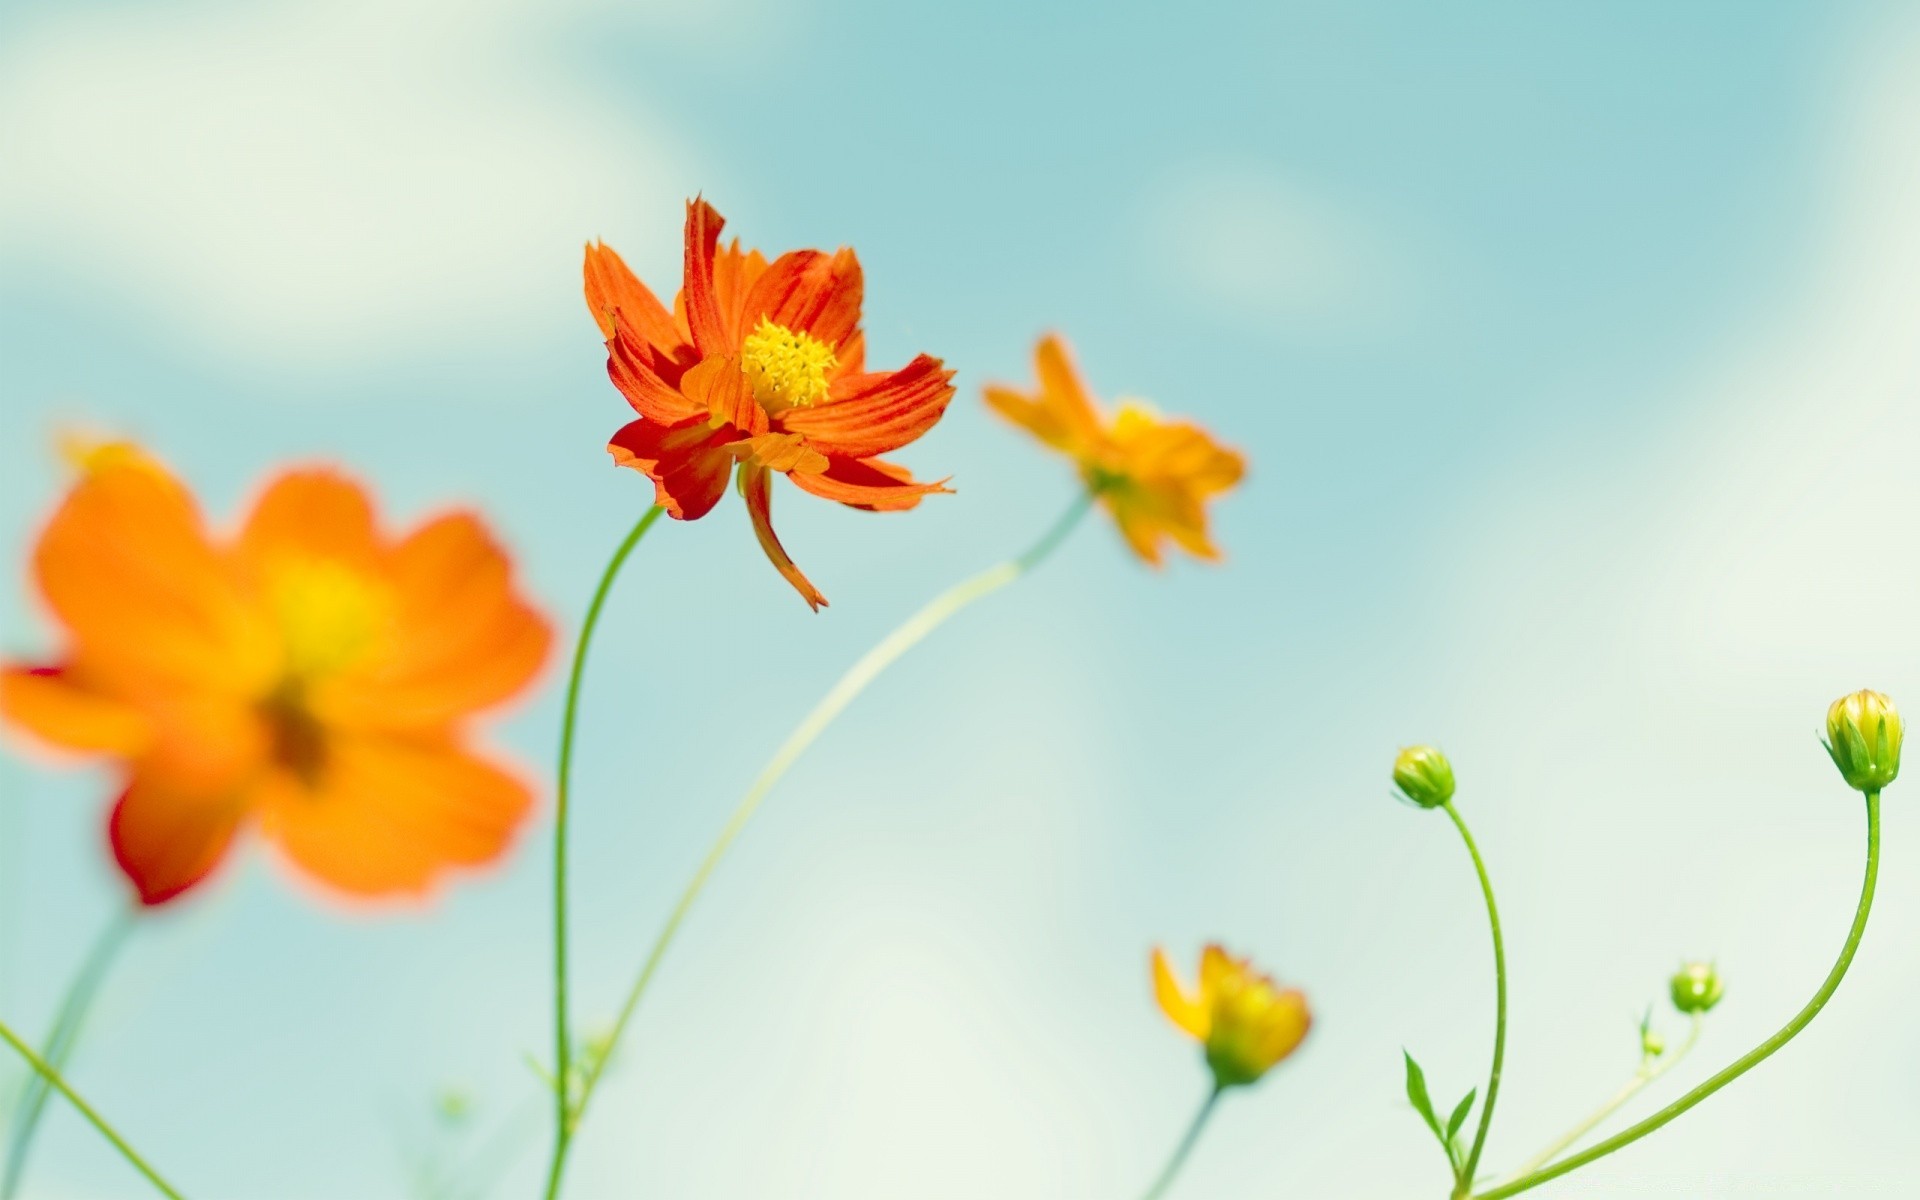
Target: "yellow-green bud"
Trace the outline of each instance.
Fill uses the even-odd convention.
[[[1684,965],[1671,981],[1671,995],[1673,1004],[1681,1013],[1690,1015],[1705,1013],[1715,1006],[1723,995],[1724,986],[1714,966],[1708,963],[1694,962]]]
[[[1453,771],[1447,758],[1435,747],[1423,745],[1401,749],[1394,763],[1393,780],[1405,798],[1424,808],[1433,808],[1445,804],[1454,795],[1455,783]]]
[[[1825,745],[1833,761],[1850,787],[1863,792],[1879,792],[1898,775],[1903,729],[1899,714],[1888,697],[1875,691],[1861,690],[1835,701],[1829,709]]]
[[[1666,1046],[1664,1036],[1650,1028],[1642,1031],[1642,1047],[1643,1055],[1648,1058],[1657,1058],[1664,1054]]]

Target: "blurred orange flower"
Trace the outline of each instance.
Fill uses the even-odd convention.
[[[380,532],[365,489],[329,469],[291,470],[271,480],[234,538],[210,536],[191,493],[158,462],[121,442],[74,455],[82,473],[37,541],[32,566],[40,591],[68,638],[65,653],[52,665],[7,664],[0,671],[0,714],[52,746],[110,758],[121,768],[125,785],[109,820],[113,854],[146,905],[164,903],[204,880],[223,859],[241,827],[254,823],[297,867],[340,892],[364,897],[424,892],[446,869],[484,864],[500,856],[531,808],[531,791],[516,775],[465,748],[466,719],[521,692],[548,656],[550,626],[516,591],[510,561],[475,514],[440,515],[396,540]]]
[[[737,463],[738,484],[762,548],[781,573],[816,610],[827,602],[789,558],[770,525],[770,475],[785,473],[801,490],[857,508],[884,512],[913,508],[925,494],[948,491],[943,482],[917,483],[906,469],[877,457],[913,442],[939,421],[953,395],[952,372],[924,353],[896,372],[867,372],[860,324],[864,277],[854,251],[792,250],[769,263],[759,251],[717,245],[724,219],[698,198],[687,205],[683,284],[670,313],[609,246],[588,245],[584,268],[586,301],[607,340],[610,378],[640,416],[617,431],[609,447],[617,463],[642,471],[655,482],[657,502],[675,519],[695,520],[716,506]]]
[[[1203,948],[1197,992],[1189,996],[1175,976],[1162,949],[1153,950],[1152,967],[1156,999],[1166,1015],[1179,1028],[1202,1043],[1207,1062],[1219,1087],[1246,1085],[1257,1080],[1301,1045],[1312,1022],[1305,995],[1297,989],[1281,989],[1270,978],[1253,970],[1247,960],[1231,958],[1217,943]]]
[[[1142,401],[1123,401],[1114,417],[1107,418],[1081,379],[1061,337],[1050,335],[1041,340],[1035,354],[1039,389],[1031,394],[1005,386],[987,386],[984,400],[997,412],[1076,462],[1085,485],[1099,496],[1137,556],[1155,567],[1163,562],[1163,544],[1168,538],[1197,557],[1215,561],[1221,554],[1209,537],[1205,502],[1237,485],[1244,472],[1244,457],[1216,442],[1204,429],[1192,423],[1165,419]]]

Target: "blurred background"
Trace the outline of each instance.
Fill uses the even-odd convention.
[[[137,435],[186,475],[223,524],[283,459],[339,460],[375,486],[396,522],[471,501],[506,531],[533,590],[571,630],[603,561],[651,495],[601,449],[626,416],[577,290],[581,242],[604,236],[664,293],[677,281],[682,200],[702,190],[753,246],[856,245],[867,268],[870,360],[891,366],[925,348],[960,368],[961,399],[904,462],[959,489],[906,515],[875,516],[778,495],[782,536],[834,606],[815,617],[765,564],[738,503],[650,538],[615,592],[586,689],[575,858],[577,1020],[608,1019],[668,905],[763,757],[848,662],[935,590],[1028,544],[1071,498],[1070,474],[978,405],[984,380],[1027,381],[1035,335],[1063,330],[1096,389],[1195,415],[1251,456],[1249,481],[1217,509],[1226,565],[1147,572],[1092,521],[1040,573],[960,617],[879,683],[788,778],[694,915],[580,1136],[573,1197],[1116,1197],[1143,1190],[1204,1091],[1198,1054],[1151,1006],[1146,954],[1157,941],[1184,963],[1215,937],[1310,990],[1318,1023],[1302,1054],[1219,1112],[1176,1196],[1440,1197],[1446,1172],[1400,1087],[1405,1045],[1445,1101],[1484,1081],[1492,976],[1479,893],[1447,822],[1388,798],[1395,748],[1431,740],[1447,749],[1504,904],[1514,978],[1509,1070],[1487,1163],[1512,1167],[1613,1091],[1637,1062],[1636,1022],[1683,956],[1716,956],[1729,988],[1696,1054],[1641,1103],[1647,1112],[1769,1033],[1804,1001],[1838,950],[1859,881],[1862,817],[1815,740],[1828,701],[1868,685],[1920,709],[1920,336],[1920,17],[1898,3],[1020,5],[932,8],[855,0],[8,0],[0,10],[0,529],[6,653],[43,655],[52,638],[18,565],[63,483],[51,434],[67,422]],[[76,1083],[196,1198],[411,1198],[422,1161],[456,1161],[493,1196],[532,1195],[548,1136],[530,1056],[549,1056],[549,829],[544,811],[507,863],[416,908],[348,911],[308,892],[256,846],[127,949],[71,1071]],[[1779,1057],[1661,1134],[1538,1194],[1683,1198],[1901,1195],[1920,1160],[1916,822],[1895,785],[1875,927],[1829,1013]],[[14,742],[0,770],[0,1013],[35,1034],[123,889],[103,848],[107,773],[50,767]],[[26,1193],[51,1200],[149,1194],[105,1144],[56,1103]],[[498,736],[544,778],[558,725],[557,669]],[[449,1090],[471,1106],[458,1123],[435,1115]]]

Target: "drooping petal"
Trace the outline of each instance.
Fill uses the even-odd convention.
[[[1203,1041],[1207,1038],[1210,1026],[1209,1012],[1202,999],[1189,997],[1178,980],[1163,950],[1156,946],[1152,955],[1152,971],[1156,1001],[1172,1023],[1196,1039]]]
[[[614,337],[617,315],[650,352],[649,360],[684,364],[694,356],[688,333],[613,249],[598,241],[587,244],[583,266],[584,291],[588,305],[605,338]]]
[[[684,276],[681,295],[692,340],[703,357],[732,353],[737,347],[727,340],[715,291],[715,250],[724,219],[702,199],[696,198],[688,202],[685,231]]]
[[[689,401],[680,389],[679,383],[684,383],[685,373],[663,374],[659,362],[645,342],[627,326],[623,315],[617,319],[614,333],[607,343],[608,357],[607,367],[609,378],[637,413],[649,419],[669,423],[687,418],[699,411],[698,406]]]
[[[750,385],[736,358],[730,357],[708,358],[688,371],[682,380],[681,387],[690,411],[706,417],[710,425],[727,426],[739,432],[734,436],[752,436],[767,431],[769,420],[764,408],[755,401]]]
[[[1039,389],[1031,395],[1003,386],[987,386],[984,396],[988,406],[1016,424],[1022,426],[1050,447],[1076,457],[1085,457],[1102,440],[1101,415],[1073,365],[1065,342],[1057,335],[1049,335],[1040,342],[1035,353]]]
[[[723,495],[735,461],[727,445],[740,436],[731,426],[712,427],[704,414],[671,426],[642,419],[624,425],[607,446],[617,465],[643,471],[656,485],[655,501],[677,520],[694,520],[709,512]]]
[[[144,467],[113,466],[85,472],[53,515],[36,546],[33,561],[37,581],[51,609],[71,633],[81,655],[96,665],[95,682],[115,695],[126,696],[223,679],[239,690],[251,685],[259,665],[248,649],[255,626],[229,564],[209,540],[191,496],[156,464]]]
[[[742,468],[739,478],[739,487],[749,513],[754,530],[764,552],[779,572],[800,594],[815,612],[829,603],[797,567],[785,551],[771,525],[770,508],[770,473],[764,468]]]
[[[0,716],[47,744],[62,749],[127,757],[142,751],[153,735],[150,721],[140,708],[90,687],[68,667],[27,667],[10,665],[0,670]]]
[[[301,868],[336,890],[361,898],[421,894],[450,869],[483,865],[500,858],[532,809],[532,792],[518,777],[441,739],[342,734],[330,739],[324,768],[310,787],[282,778],[263,803],[262,830]]]
[[[810,448],[799,435],[790,433],[766,433],[734,443],[731,448],[743,469],[757,469],[785,473],[817,473],[828,469],[829,461],[826,456]]]
[[[815,250],[790,251],[776,259],[757,280],[748,297],[745,314],[748,323],[756,323],[762,316],[794,332],[804,333],[832,349],[837,358],[858,334],[863,292],[863,275],[854,251],[844,247],[831,255]]]
[[[858,459],[829,456],[826,470],[814,473],[795,473],[789,476],[797,486],[812,494],[853,507],[873,511],[901,511],[915,507],[925,495],[951,492],[943,480],[927,483],[915,482],[907,469],[880,459]]]
[[[944,368],[941,360],[922,353],[900,370],[887,374],[844,375],[835,380],[828,402],[782,413],[781,427],[804,435],[815,448],[830,455],[860,458],[891,452],[919,438],[938,422],[953,397],[952,371]]]
[[[236,792],[202,792],[179,786],[164,774],[137,774],[116,804],[109,819],[109,838],[115,860],[134,887],[142,905],[155,906],[175,898],[208,877],[226,855],[247,809]]]
[[[516,594],[510,559],[475,514],[457,511],[432,520],[403,539],[388,558],[397,602],[392,650],[379,661],[312,696],[309,701],[326,724],[366,728],[426,728],[444,725],[505,700],[521,690],[547,660],[553,633],[546,619]]]

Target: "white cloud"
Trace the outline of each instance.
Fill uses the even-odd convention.
[[[1384,241],[1380,226],[1329,196],[1254,163],[1222,162],[1190,163],[1147,196],[1143,235],[1161,270],[1190,292],[1226,310],[1245,312],[1322,332],[1369,327],[1401,317],[1412,297],[1412,282],[1398,251]]]
[[[212,1],[181,6],[63,5],[12,33],[0,51],[0,257],[48,269],[101,298],[108,313],[119,303],[229,359],[307,367],[451,341],[478,341],[575,314],[567,303],[578,244],[646,214],[669,213],[698,181],[681,146],[618,98],[594,94],[547,45],[570,20],[596,15],[597,0],[359,0],[241,4]]]

